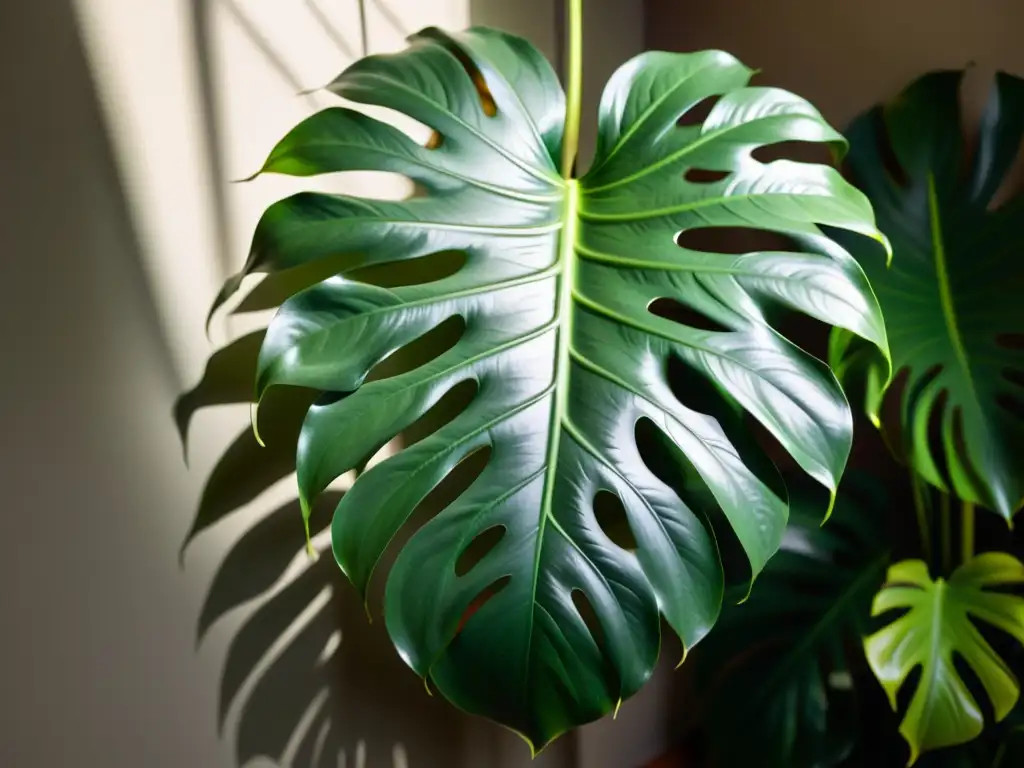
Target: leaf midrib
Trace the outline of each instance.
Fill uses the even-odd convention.
[[[919,686],[919,693],[923,687],[925,694],[925,702],[922,706],[922,712],[921,721],[925,726],[920,730],[926,734],[935,703],[936,683],[939,675],[940,663],[939,657],[942,652],[942,635],[944,597],[947,585],[943,579],[937,579],[932,586],[931,623],[929,629],[928,662],[928,681],[926,687],[923,679]]]
[[[556,345],[556,362],[554,370],[554,400],[548,426],[549,438],[541,513],[536,540],[532,581],[530,593],[533,606],[538,606],[536,598],[542,556],[545,527],[549,519],[560,529],[551,512],[561,433],[561,424],[566,411],[569,380],[569,352],[572,334],[572,319],[575,276],[575,250],[578,227],[579,185],[577,179],[566,180],[567,187],[562,220],[563,228],[559,243],[557,266],[560,270],[557,303],[555,316],[559,321]],[[524,654],[524,669],[528,669],[531,655],[535,611],[531,610],[527,627],[527,642]],[[529,700],[530,676],[524,678],[524,702]]]
[[[958,363],[963,371],[965,380],[972,403],[976,404],[980,403],[966,351],[959,328],[946,261],[945,246],[941,225],[940,212],[934,174],[929,171],[928,178],[928,201],[930,230],[941,308],[951,345]]]

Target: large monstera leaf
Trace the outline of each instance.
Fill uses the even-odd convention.
[[[942,71],[923,76],[889,104],[861,116],[848,131],[851,147],[848,159],[854,178],[873,203],[881,229],[891,238],[895,255],[891,270],[876,255],[853,249],[879,297],[889,328],[894,370],[908,372],[902,399],[902,449],[923,476],[939,488],[1010,517],[1024,501],[1024,315],[1020,305],[1024,274],[1024,227],[1024,194],[1000,203],[995,197],[1008,174],[1024,137],[1024,80],[999,73],[980,127],[977,146],[966,176],[959,102],[960,71]],[[877,413],[879,388],[869,394],[869,409]]]
[[[827,768],[843,763],[852,750],[857,736],[857,696],[853,684],[854,666],[849,652],[869,630],[871,602],[884,578],[887,540],[884,515],[891,507],[882,488],[870,477],[855,474],[845,477],[829,525],[820,526],[820,506],[807,484],[791,482],[791,517],[780,549],[762,574],[749,601],[726,607],[708,643],[702,646],[695,659],[716,753],[715,764],[726,768],[756,765],[765,768]]]
[[[992,552],[977,556],[958,568],[948,580],[932,580],[922,560],[903,561],[890,567],[885,585],[874,600],[873,613],[880,616],[897,609],[905,613],[865,640],[865,649],[871,666],[896,709],[898,695],[913,670],[920,667],[920,676],[899,729],[910,746],[910,764],[924,751],[966,742],[981,734],[984,726],[983,712],[953,662],[958,655],[974,673],[991,703],[996,722],[1003,720],[1016,705],[1020,692],[1018,679],[975,626],[976,621],[998,628],[1024,645],[1024,598],[991,590],[1024,584],[1024,565],[1008,554]]]
[[[405,661],[459,707],[498,720],[540,747],[562,731],[612,710],[646,681],[658,657],[661,614],[690,648],[708,632],[721,608],[723,576],[714,536],[702,520],[706,512],[726,520],[757,575],[778,546],[787,520],[786,495],[760,473],[718,420],[676,399],[666,375],[670,357],[718,392],[722,402],[757,419],[810,475],[834,491],[851,445],[851,414],[832,371],[778,334],[766,321],[766,309],[783,305],[855,333],[884,349],[886,341],[878,306],[858,265],[818,225],[858,232],[883,242],[866,199],[829,167],[784,161],[761,163],[750,155],[758,147],[791,140],[844,143],[805,101],[779,90],[746,86],[752,72],[726,53],[646,53],[625,64],[610,81],[601,103],[598,158],[585,178],[565,180],[556,171],[565,119],[564,95],[549,65],[526,41],[480,27],[457,35],[425,29],[400,53],[368,57],[347,69],[329,88],[347,100],[398,110],[434,131],[425,147],[382,122],[347,108],[331,108],[303,122],[274,149],[263,171],[301,175],[365,169],[404,173],[421,193],[401,203],[304,193],[274,204],[260,221],[244,273],[285,271],[345,253],[359,269],[456,251],[465,259],[452,275],[410,285],[367,284],[345,271],[289,298],[269,328],[259,357],[257,395],[278,384],[314,388],[328,393],[310,409],[302,428],[297,464],[300,495],[306,508],[331,482],[408,428],[460,383],[474,388],[469,405],[437,430],[363,472],[337,507],[332,532],[336,561],[363,594],[383,552],[420,504],[458,464],[480,451],[489,451],[485,467],[457,499],[420,528],[403,547],[387,581],[385,612],[389,632]],[[756,227],[792,237],[793,252],[711,253],[678,247],[677,234],[697,227]],[[680,467],[717,510],[687,504],[643,463],[634,434],[641,420],[655,424]],[[462,327],[456,342],[420,367],[382,379],[371,374],[382,359],[455,317]],[[635,552],[616,546],[598,523],[593,502],[600,493],[617,497],[636,543]],[[649,312],[657,299],[670,299],[701,318],[697,328]],[[676,125],[682,114],[712,95],[722,97],[701,124]],[[691,169],[716,172],[716,182],[687,181]]]

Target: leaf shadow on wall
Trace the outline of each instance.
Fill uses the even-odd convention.
[[[264,493],[294,472],[299,426],[315,394],[305,390],[287,389],[269,394],[260,407],[262,448],[246,426],[210,469],[192,524],[181,549],[182,565],[187,548],[197,537],[230,519],[252,518],[219,563],[196,622],[199,647],[223,618],[247,612],[228,646],[218,697],[218,731],[233,740],[237,765],[244,766],[260,758],[281,766],[322,767],[405,768],[404,745],[433,744],[446,748],[459,743],[460,716],[437,698],[432,698],[396,655],[377,609],[371,625],[362,604],[335,565],[325,530],[342,492],[326,492],[314,508],[310,528],[319,558],[307,557],[299,504],[295,498],[267,513],[255,511]],[[264,30],[247,11],[244,0],[190,0],[209,178],[214,194],[218,256],[224,271],[234,271],[238,249],[231,243],[227,175],[220,149],[225,139],[217,113],[213,20],[218,5],[279,76],[314,108],[321,107],[275,45],[272,30]],[[173,414],[185,446],[192,417],[202,408],[251,402],[257,353],[264,334],[262,330],[238,338],[211,356],[201,382],[177,401]],[[363,0],[350,0],[361,22],[356,42],[332,24],[320,0],[296,0],[296,8],[311,15],[346,60],[357,58],[357,40],[366,54],[366,10]],[[252,295],[242,312],[271,308],[303,286],[286,280]],[[385,3],[373,0],[377,13],[404,35],[399,18]],[[382,605],[382,582],[369,595],[370,606]]]
[[[182,553],[196,537],[228,519],[250,514],[254,519],[226,552],[211,582],[198,618],[197,640],[201,644],[221,618],[248,607],[249,611],[229,645],[219,690],[218,729],[225,735],[232,720],[238,766],[262,756],[282,766],[335,767],[363,752],[366,768],[403,767],[402,745],[430,742],[456,744],[460,718],[443,702],[430,696],[397,656],[381,621],[370,623],[359,598],[343,578],[332,556],[325,531],[342,492],[326,492],[314,507],[310,523],[319,558],[307,557],[298,499],[293,499],[264,515],[251,511],[264,492],[293,472],[301,415],[313,398],[307,390],[286,389],[268,394],[260,408],[261,433],[267,447],[258,446],[251,429],[245,428],[219,458],[208,478]],[[193,413],[202,407],[247,401],[262,330],[237,340],[212,356],[201,384],[179,400],[174,413],[184,439]],[[381,605],[382,583],[370,594],[370,606]]]

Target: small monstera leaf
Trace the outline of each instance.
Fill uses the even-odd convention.
[[[885,350],[880,310],[858,265],[818,227],[844,228],[882,241],[866,199],[828,166],[753,159],[759,147],[794,139],[843,146],[843,140],[806,101],[776,89],[747,87],[752,72],[727,53],[646,53],[625,64],[610,81],[601,103],[598,158],[584,179],[562,179],[557,170],[566,114],[563,93],[547,61],[523,40],[480,27],[457,35],[424,29],[403,52],[368,57],[347,69],[329,88],[346,99],[402,112],[434,131],[425,147],[373,117],[339,106],[300,123],[273,151],[263,171],[302,175],[364,169],[405,174],[421,193],[401,203],[305,192],[277,203],[261,218],[244,272],[278,272],[349,254],[358,271],[456,252],[463,261],[429,283],[368,284],[347,270],[287,299],[269,328],[258,360],[257,395],[281,384],[325,391],[306,416],[298,446],[297,476],[305,508],[334,480],[415,423],[457,387],[472,393],[468,406],[433,432],[363,472],[335,510],[332,532],[334,555],[344,571],[363,594],[385,548],[455,467],[483,450],[488,461],[454,501],[421,527],[402,549],[386,583],[385,616],[391,637],[405,661],[459,707],[498,720],[540,747],[566,729],[609,712],[647,680],[658,656],[661,614],[689,648],[707,633],[721,608],[723,576],[714,537],[701,520],[706,511],[726,519],[757,575],[780,544],[788,514],[785,495],[766,483],[716,419],[680,402],[668,385],[670,357],[719,391],[722,400],[760,421],[807,472],[833,492],[850,450],[852,414],[830,369],[775,332],[765,317],[780,304],[849,330]],[[653,425],[717,510],[690,508],[644,464],[634,435],[639,422]],[[789,235],[792,251],[713,253],[678,246],[677,234],[693,229],[740,226]],[[453,343],[420,366],[383,378],[372,375],[387,356],[452,321],[460,325]],[[636,543],[635,552],[616,546],[595,517],[594,501],[600,494],[617,498]],[[699,125],[676,125],[683,113],[715,95],[721,98]],[[650,311],[660,298],[690,312],[677,322]]]
[[[924,751],[964,743],[982,734],[984,723],[982,711],[955,667],[954,656],[959,656],[974,672],[991,703],[997,723],[1012,711],[1019,698],[1019,683],[1013,673],[973,624],[977,620],[1010,634],[1024,644],[1024,598],[989,590],[1024,583],[1024,566],[1010,554],[992,552],[981,554],[958,568],[947,581],[931,579],[923,561],[902,561],[890,567],[885,585],[875,598],[872,613],[877,616],[893,610],[906,610],[903,615],[864,641],[869,662],[895,710],[899,691],[915,668],[920,667],[921,676],[899,728],[910,747],[910,764]]]
[[[854,179],[873,202],[880,228],[891,238],[895,256],[891,270],[873,254],[852,247],[878,295],[889,329],[894,371],[907,371],[901,414],[902,450],[929,483],[1009,517],[1024,503],[1024,313],[1021,309],[1021,289],[1024,284],[1024,227],[1024,193],[994,207],[993,199],[1013,164],[1024,135],[1024,80],[1000,73],[984,114],[969,173],[962,172],[964,152],[958,91],[962,72],[946,71],[929,74],[914,82],[894,101],[859,118],[848,130],[851,147],[847,160]],[[839,371],[860,354],[848,335],[840,334],[833,363]],[[880,386],[869,391],[869,412],[879,411]],[[941,446],[930,442],[931,425],[941,434]]]
[[[726,607],[707,644],[701,646],[695,660],[708,706],[709,726],[716,753],[715,765],[773,768],[825,768],[841,764],[852,750],[857,734],[857,705],[848,650],[868,631],[872,598],[883,581],[886,560],[884,514],[890,505],[876,480],[856,474],[845,477],[829,525],[820,526],[820,507],[810,489],[791,482],[791,516],[782,545],[759,579],[749,601]]]

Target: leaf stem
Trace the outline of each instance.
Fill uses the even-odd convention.
[[[975,508],[973,503],[968,501],[962,501],[962,536],[961,540],[962,552],[962,562],[966,563],[972,559],[974,555],[975,535]]]
[[[910,470],[912,492],[918,528],[921,540],[922,550],[926,562],[931,566],[933,558],[931,533],[922,490],[922,482],[915,472]]]
[[[943,575],[948,574],[951,569],[952,561],[952,519],[950,499],[948,494],[940,492],[940,515],[941,557],[941,564]]]
[[[567,93],[566,118],[562,147],[561,166],[562,177],[568,179],[572,177],[573,168],[578,150],[581,113],[582,67],[582,0],[567,0],[568,20],[568,64],[566,89]]]

